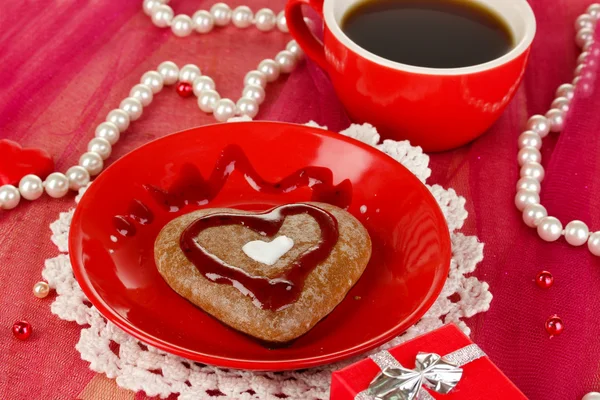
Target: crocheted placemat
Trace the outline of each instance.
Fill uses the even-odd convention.
[[[244,400],[257,399],[278,400],[285,398],[294,400],[329,399],[329,388],[331,372],[368,355],[313,369],[275,373],[224,369],[192,362],[144,344],[104,319],[95,307],[91,306],[74,277],[68,255],[68,232],[74,209],[60,214],[59,219],[51,224],[52,240],[62,254],[47,260],[42,275],[57,294],[50,310],[63,320],[73,321],[83,326],[76,348],[94,371],[105,374],[116,381],[119,386],[135,391],[144,391],[147,395],[165,397],[178,392],[178,400],[197,400],[216,396]],[[451,322],[455,323],[467,334],[471,333],[463,319],[488,310],[492,297],[487,283],[479,281],[476,277],[466,275],[472,273],[483,258],[483,246],[475,236],[467,236],[457,232],[466,220],[465,199],[457,195],[453,189],[445,189],[437,185],[427,186],[443,210],[450,231],[452,244],[452,260],[449,275],[441,294],[435,303],[422,319],[403,334],[370,353],[391,347]],[[375,128],[368,124],[351,126],[340,133],[373,146],[400,162],[424,183],[430,175],[429,158],[420,148],[411,146],[409,142],[386,140],[380,143],[380,137]],[[76,199],[77,203],[85,191],[85,187]],[[310,121],[309,126],[319,126]]]

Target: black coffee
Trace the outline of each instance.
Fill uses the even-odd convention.
[[[349,38],[361,47],[377,55],[395,62],[417,66],[435,68],[454,68],[478,65],[500,57],[510,51],[515,44],[510,29],[503,19],[485,6],[469,0],[368,0],[356,5],[347,12],[342,21],[342,29]]]

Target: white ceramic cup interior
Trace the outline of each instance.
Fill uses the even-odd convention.
[[[480,72],[491,69],[507,63],[518,57],[529,48],[535,36],[536,30],[536,20],[532,9],[526,0],[470,0],[483,5],[496,12],[507,24],[510,28],[516,43],[511,51],[499,58],[479,65],[457,68],[440,69],[414,66],[395,62],[376,55],[365,50],[349,39],[340,27],[343,16],[354,4],[370,0],[324,0],[323,12],[325,23],[333,35],[345,46],[361,56],[374,62],[395,69],[422,74],[439,75],[462,75]]]

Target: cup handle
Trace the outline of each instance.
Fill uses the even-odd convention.
[[[309,58],[316,62],[323,70],[328,71],[328,64],[326,59],[323,45],[312,33],[305,22],[301,7],[303,5],[308,5],[318,13],[321,18],[323,18],[323,0],[289,0],[286,6],[285,11],[287,26],[292,36]]]

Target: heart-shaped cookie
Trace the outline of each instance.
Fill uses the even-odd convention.
[[[231,327],[265,341],[274,342],[287,342],[304,334],[338,305],[363,273],[371,254],[371,243],[367,230],[351,214],[337,207],[322,203],[295,203],[259,213],[230,209],[204,209],[176,218],[163,228],[155,243],[155,259],[158,270],[168,284],[179,294]],[[245,245],[254,241],[269,241],[283,236],[293,241],[293,246],[271,265],[255,260],[243,251]]]
[[[6,139],[0,139],[0,186],[7,184],[18,185],[21,178],[28,174],[34,174],[43,179],[54,171],[54,163],[49,153],[41,149],[36,149],[32,148],[24,149],[16,142]]]

